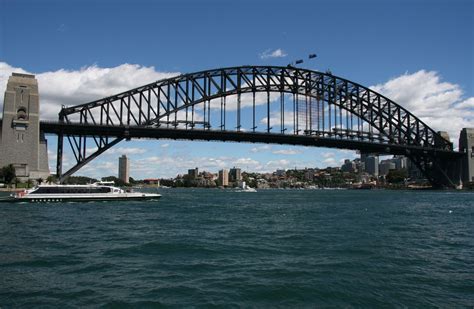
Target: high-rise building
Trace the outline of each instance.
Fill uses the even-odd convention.
[[[218,181],[220,186],[224,186],[224,187],[229,185],[229,175],[228,170],[224,169],[222,170],[220,170],[218,174]]]
[[[122,155],[119,159],[119,169],[118,178],[126,183],[129,183],[129,179],[130,175],[129,174],[130,164],[129,160],[126,155]]]
[[[40,133],[39,120],[39,103],[38,84],[35,76],[27,74],[14,73],[9,78],[5,92],[3,108],[3,119],[0,128],[0,168],[6,165],[12,164],[15,168],[17,178],[23,181],[30,179],[47,178],[49,175],[49,170],[47,152],[47,142],[43,134]]]
[[[234,182],[238,182],[242,181],[241,173],[241,169],[239,168],[234,167],[232,168],[231,168],[229,173],[230,181]]]
[[[379,167],[379,174],[385,176],[389,173],[390,170],[394,170],[396,169],[396,165],[395,164],[391,159],[387,159],[380,162]]]
[[[402,156],[394,156],[394,158],[392,160],[393,163],[395,163],[395,169],[399,170],[402,169],[406,169],[407,167],[407,159],[406,157],[401,155]]]
[[[363,168],[364,167],[363,171],[364,171],[370,175],[377,177],[379,174],[379,158],[378,154],[372,153],[361,153],[361,157],[360,158],[364,164]]]
[[[379,156],[375,155],[369,155],[365,157],[365,171],[370,175],[377,177],[379,174]]]

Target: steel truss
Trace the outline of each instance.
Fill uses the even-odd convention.
[[[297,141],[303,137],[377,144],[386,146],[386,153],[393,153],[389,150],[402,146],[408,155],[426,175],[432,175],[432,170],[438,168],[437,154],[453,152],[453,145],[407,110],[384,96],[357,83],[326,73],[291,67],[255,66],[244,66],[211,70],[177,76],[162,80],[115,95],[77,106],[62,108],[59,117],[60,124],[74,124],[95,127],[121,127],[126,129],[120,135],[114,136],[96,134],[97,130],[79,134],[58,134],[57,175],[64,179],[120,141],[134,137],[127,135],[126,127],[157,129],[171,129],[182,131],[204,130],[225,133],[238,132],[242,134],[255,133],[290,135]],[[63,138],[68,141],[77,163],[66,172],[62,173]],[[447,184],[451,181],[426,176],[433,183]],[[345,143],[339,143],[342,148]]]

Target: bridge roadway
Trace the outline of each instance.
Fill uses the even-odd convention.
[[[280,144],[334,148],[355,150],[359,150],[368,153],[390,154],[394,155],[421,154],[433,154],[440,158],[453,159],[461,157],[464,153],[453,151],[407,145],[383,144],[377,142],[318,136],[268,133],[260,132],[231,131],[192,129],[182,129],[135,126],[122,126],[64,123],[48,121],[40,121],[40,129],[46,134],[58,134],[80,136],[90,136],[115,137],[125,139],[139,138],[162,139],[187,140],[222,141]]]

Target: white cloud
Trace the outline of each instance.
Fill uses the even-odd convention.
[[[331,158],[335,156],[336,155],[332,152],[326,152],[322,153],[322,156],[325,158]]]
[[[330,157],[323,160],[323,164],[324,162],[327,166],[336,167],[334,166],[339,166],[339,165],[335,158],[334,157]]]
[[[253,153],[263,152],[267,151],[271,149],[271,146],[269,145],[263,145],[261,146],[253,147],[250,151]]]
[[[461,109],[471,109],[471,112],[474,108],[474,97],[471,97],[466,100],[461,102],[458,104],[457,104],[456,108]]]
[[[261,163],[258,161],[251,158],[239,158],[236,160],[234,160],[234,166],[247,168],[250,167],[257,168],[261,167]]]
[[[443,81],[437,72],[421,70],[412,74],[407,73],[401,76],[394,78],[383,84],[379,84],[370,88],[383,94],[395,102],[403,106],[419,118],[436,131],[446,131],[450,134],[451,141],[457,144],[460,130],[464,127],[472,127],[474,120],[474,97],[464,98],[462,88],[458,85]]]
[[[286,129],[291,132],[293,128],[294,120],[294,115],[293,111],[284,110],[284,115],[284,122],[283,120]],[[270,124],[276,128],[280,126],[281,124],[281,112],[279,111],[274,111],[270,113]],[[265,117],[260,119],[260,123],[266,125],[267,125],[268,121],[268,117]],[[298,126],[301,128],[302,125]]]
[[[281,49],[279,48],[274,50],[270,49],[269,49],[263,52],[259,55],[261,59],[276,58],[280,58],[285,57],[288,55]]]
[[[294,168],[296,164],[293,162],[289,160],[285,159],[280,159],[282,160],[273,160],[269,161],[265,164],[265,168],[267,168],[263,171],[268,172],[274,171],[277,169],[285,169]]]
[[[168,148],[169,146],[169,145],[167,142],[166,144],[162,144],[161,147],[164,148]]]
[[[240,99],[241,103],[240,105],[241,109],[249,108],[253,107],[253,93],[242,93]],[[226,97],[226,112],[236,111],[237,109],[238,95],[230,95]],[[256,92],[255,95],[255,106],[257,107],[261,105],[266,105],[268,101],[267,93],[263,92]],[[270,92],[270,96],[269,101],[271,105],[275,104],[275,103],[279,102],[280,94],[276,92]],[[210,101],[210,105],[213,110],[219,110],[221,106],[221,100],[220,98],[214,99]],[[201,105],[197,108],[201,110]],[[257,80],[256,84],[260,84]]]
[[[110,68],[102,68],[95,65],[82,68],[78,70],[66,70],[62,69],[55,71],[36,73],[28,72],[21,68],[11,66],[4,62],[0,62],[0,92],[3,96],[8,79],[12,72],[35,74],[39,85],[41,115],[41,119],[56,120],[62,105],[71,106],[88,102],[115,94],[162,79],[178,75],[180,73],[164,72],[156,71],[154,67],[147,67],[134,64],[124,64]]]
[[[280,149],[282,150],[278,150],[272,151],[273,154],[290,155],[294,155],[303,153],[302,152],[302,150],[294,149]]]
[[[118,148],[112,148],[107,150],[106,153],[106,154],[113,155],[133,155],[142,154],[147,152],[147,149],[135,147],[120,147]]]

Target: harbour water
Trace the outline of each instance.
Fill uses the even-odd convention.
[[[162,189],[159,202],[8,204],[0,205],[0,307],[153,307],[157,305],[182,306],[293,307],[470,307],[474,305],[474,192],[308,190],[268,190],[250,193],[213,189]]]

